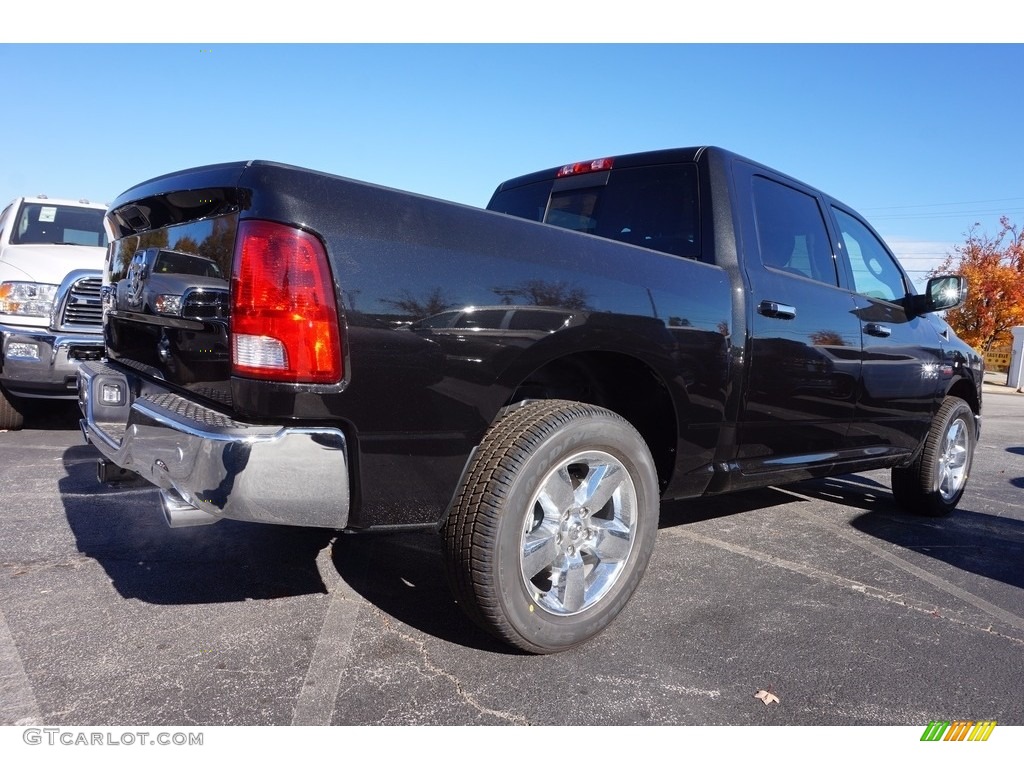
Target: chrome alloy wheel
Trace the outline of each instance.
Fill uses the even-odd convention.
[[[632,551],[637,528],[637,493],[629,473],[618,459],[604,451],[584,451],[568,457],[544,477],[528,508],[523,531],[520,560],[523,582],[538,607],[551,614],[566,616],[582,613],[597,604],[610,590],[624,570]]]
[[[958,418],[951,422],[943,438],[942,446],[937,468],[938,491],[943,500],[948,502],[957,496],[967,480],[969,452],[970,451],[968,425],[963,419]]]

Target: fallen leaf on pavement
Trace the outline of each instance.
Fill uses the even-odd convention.
[[[754,694],[754,697],[760,699],[766,706],[772,703],[779,703],[779,698],[769,691],[765,690],[760,690]]]

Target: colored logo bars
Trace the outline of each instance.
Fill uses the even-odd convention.
[[[930,721],[920,740],[925,741],[987,741],[996,725],[996,721],[980,721],[976,723],[971,721]]]

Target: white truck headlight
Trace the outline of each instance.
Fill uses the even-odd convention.
[[[177,294],[159,294],[154,301],[154,308],[159,314],[174,315],[180,315],[182,303],[182,296]]]
[[[11,282],[0,283],[0,313],[15,315],[37,317],[49,317],[51,313],[58,288],[56,285],[28,282]]]

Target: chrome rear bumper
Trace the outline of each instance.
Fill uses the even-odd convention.
[[[164,510],[170,525],[194,525],[226,518],[246,521],[343,529],[347,524],[350,502],[347,444],[342,430],[331,427],[298,427],[246,424],[159,387],[99,362],[86,362],[79,369],[78,398],[84,417],[81,424],[85,439],[117,466],[132,470],[164,491]],[[122,405],[103,404],[98,396],[102,386],[121,385],[128,401]]]

